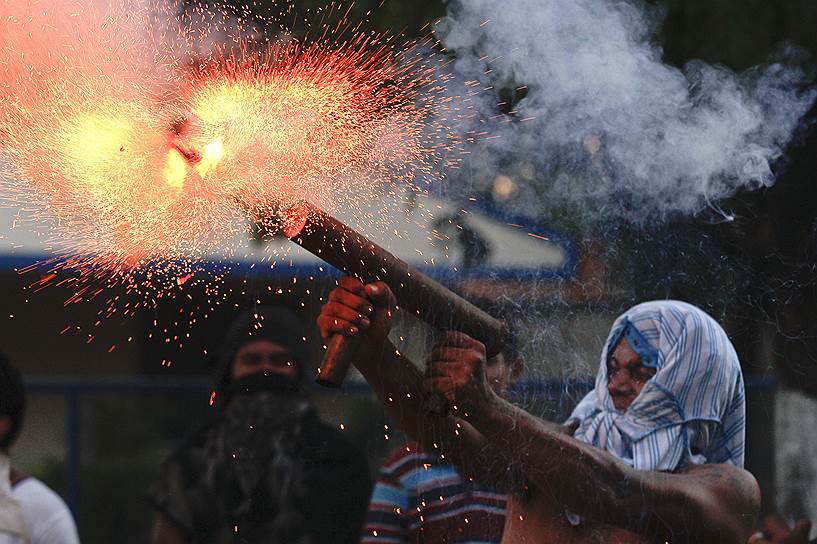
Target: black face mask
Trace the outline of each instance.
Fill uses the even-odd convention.
[[[233,398],[238,396],[253,395],[260,393],[270,393],[277,396],[304,396],[304,391],[300,381],[294,378],[275,372],[263,371],[254,373],[224,385],[216,396],[216,401],[223,410]]]
[[[306,544],[306,540],[298,537],[306,520],[296,506],[305,502],[301,459],[304,455],[304,428],[311,428],[317,417],[298,381],[282,374],[258,372],[242,378],[226,386],[221,392],[219,417],[203,436],[197,448],[185,452],[178,462],[185,466],[185,474],[192,475],[184,494],[175,499],[187,502],[195,518],[196,529],[204,542],[257,542],[281,544]],[[234,532],[236,526],[240,527],[240,535]],[[257,533],[262,537],[250,537]]]
[[[296,379],[286,375],[274,372],[257,372],[241,378],[226,385],[223,390],[224,402],[238,395],[250,395],[260,393],[273,393],[283,395],[303,395],[304,393],[301,383]]]

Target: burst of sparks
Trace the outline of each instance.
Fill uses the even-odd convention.
[[[30,219],[35,228],[43,228],[58,259],[35,287],[55,281],[62,267],[79,271],[80,279],[74,278],[77,301],[103,291],[96,283],[140,285],[145,278],[155,291],[185,285],[198,262],[212,253],[241,251],[233,242],[247,229],[247,216],[263,225],[281,205],[302,197],[330,210],[336,205],[355,206],[349,197],[359,185],[410,183],[419,172],[431,175],[455,138],[428,121],[439,116],[444,88],[433,56],[419,54],[415,44],[399,47],[394,36],[363,31],[345,18],[320,20],[313,37],[299,40],[283,34],[271,41],[232,13],[213,11],[201,6],[182,14],[176,5],[142,5],[131,2],[42,4],[31,0],[0,0],[0,181],[8,163],[2,195],[6,202],[34,210]]]

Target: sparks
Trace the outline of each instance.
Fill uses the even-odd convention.
[[[56,257],[47,276],[55,282],[64,268],[81,272],[71,302],[90,299],[109,285],[122,284],[130,288],[174,292],[197,273],[196,264],[217,253],[230,258],[248,250],[247,219],[264,227],[279,206],[304,198],[331,211],[335,206],[355,207],[353,195],[363,189],[412,183],[418,173],[431,174],[457,138],[430,122],[447,101],[436,99],[445,91],[433,55],[419,54],[416,44],[399,44],[395,36],[368,32],[344,19],[332,26],[321,20],[314,38],[266,40],[258,28],[243,28],[234,13],[211,13],[200,5],[179,22],[177,5],[140,5],[131,0],[82,0],[68,12],[61,6],[33,9],[34,0],[6,0],[0,13],[0,131],[2,139],[0,171],[5,201],[31,208],[33,229],[44,230]],[[197,45],[219,35],[230,36],[205,52]],[[46,31],[59,42],[45,45],[35,37]]]

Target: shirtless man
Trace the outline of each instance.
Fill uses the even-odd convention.
[[[407,434],[431,450],[435,448],[469,475],[504,486],[510,493],[503,543],[715,543],[744,544],[753,530],[760,499],[756,480],[743,469],[744,405],[742,376],[735,351],[719,324],[692,305],[672,301],[647,303],[634,307],[616,321],[604,349],[595,389],[580,403],[565,426],[543,421],[503,400],[493,392],[486,379],[484,345],[462,333],[450,331],[429,355],[424,375],[387,340],[396,301],[387,285],[381,282],[365,285],[346,277],[331,294],[317,321],[324,338],[337,334],[365,336],[354,361],[390,415]],[[452,414],[442,419],[425,415],[422,403],[424,393],[443,393],[453,405]]]

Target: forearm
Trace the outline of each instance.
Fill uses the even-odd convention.
[[[423,402],[423,375],[414,364],[398,351],[391,342],[386,341],[381,346],[370,348],[361,354],[355,364],[366,379],[382,404],[388,416],[411,438],[417,441],[427,450],[439,453],[466,473],[486,483],[507,487],[507,463],[499,459],[496,453],[488,450],[484,437],[467,422],[450,414],[443,417],[426,414]]]
[[[480,403],[467,419],[485,438],[494,449],[504,451],[510,461],[521,473],[534,494],[545,490],[574,512],[585,517],[604,522],[621,521],[622,512],[626,512],[628,505],[622,504],[632,481],[634,471],[607,453],[572,438],[561,425],[539,419],[494,395],[488,403]]]
[[[378,345],[366,347],[355,360],[355,365],[374,391],[389,416],[408,436],[424,445],[423,432],[452,428],[454,424],[452,417],[430,419],[423,416],[422,375],[415,365],[409,360],[387,339]]]
[[[535,417],[494,395],[488,403],[482,403],[467,419],[482,435],[490,448],[503,451],[523,475],[533,494],[544,491],[574,512],[594,522],[620,527],[637,533],[664,538],[668,531],[683,532],[689,542],[745,542],[747,532],[740,518],[752,515],[751,499],[747,502],[742,498],[750,492],[733,492],[735,487],[731,481],[724,483],[733,467],[704,469],[693,475],[636,470],[604,451],[572,438],[562,426]],[[738,499],[730,499],[737,493]]]

